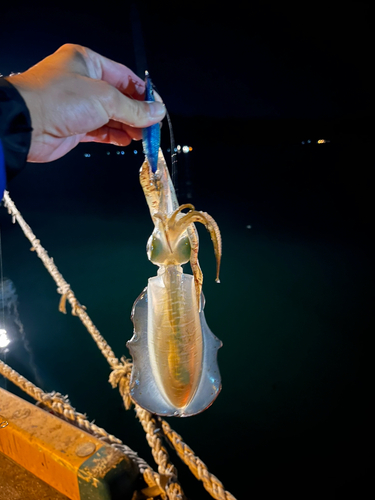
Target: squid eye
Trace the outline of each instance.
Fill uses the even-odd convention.
[[[188,262],[190,260],[191,250],[190,240],[189,240],[188,236],[185,236],[179,240],[177,245],[174,251],[175,257],[179,264],[183,264]]]
[[[150,261],[155,264],[163,263],[165,259],[165,249],[161,240],[156,235],[152,234],[149,239],[147,245],[147,255]]]
[[[147,244],[147,255],[149,259],[153,264],[161,266],[166,265],[181,265],[186,263],[190,260],[191,250],[190,240],[186,234],[179,237],[178,241],[172,242],[168,242],[163,233],[159,231],[155,231],[150,237]]]

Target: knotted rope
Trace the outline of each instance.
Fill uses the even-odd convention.
[[[181,487],[177,481],[177,471],[175,467],[170,461],[167,451],[163,445],[163,437],[167,438],[170,443],[176,450],[179,456],[197,478],[202,481],[205,488],[215,500],[235,500],[235,497],[225,490],[221,482],[212,474],[208,470],[206,466],[182,440],[181,436],[171,429],[168,423],[159,417],[155,417],[135,403],[136,414],[145,432],[147,440],[158,468],[159,475],[152,480],[151,490],[155,487],[162,490],[161,497],[173,500],[181,500],[185,498]],[[13,221],[17,220],[25,235],[31,243],[34,250],[58,286],[57,290],[62,296],[60,303],[59,310],[66,313],[66,299],[70,304],[74,315],[78,316],[89,332],[112,369],[109,380],[113,388],[118,385],[126,409],[130,408],[132,402],[129,391],[129,384],[131,368],[131,363],[123,357],[120,362],[95,326],[86,312],[86,308],[79,303],[69,285],[58,270],[52,258],[48,254],[23,218],[6,190],[3,200],[5,206],[12,217]],[[148,484],[149,475],[144,473],[145,480]],[[145,469],[146,473],[151,469]]]
[[[130,394],[130,376],[132,368],[132,363],[123,356],[121,359],[121,364],[114,368],[111,373],[109,377],[109,381],[113,389],[114,388],[119,387],[119,391],[123,397],[125,407],[128,411],[133,403]]]

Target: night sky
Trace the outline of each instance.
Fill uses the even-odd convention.
[[[322,3],[296,6],[276,5],[272,2],[251,2],[250,7],[237,5],[231,9],[203,5],[198,9],[187,4],[185,8],[139,2],[138,6],[128,2],[121,6],[108,9],[75,6],[70,8],[64,3],[51,5],[49,9],[36,12],[33,6],[24,6],[21,11],[17,6],[2,6],[1,55],[2,72],[22,71],[67,42],[79,43],[127,65],[141,75],[148,68],[171,114],[185,116],[199,116],[219,118],[274,119],[311,119],[358,118],[372,115],[371,68],[371,52],[373,44],[373,33],[369,12],[369,2],[342,2],[340,8]]]
[[[284,493],[290,499],[363,498],[373,481],[373,436],[370,408],[373,392],[373,249],[371,238],[373,231],[373,61],[374,33],[369,1],[341,2],[338,7],[317,3],[287,5],[264,1],[241,4],[204,3],[200,8],[188,4],[108,3],[107,8],[57,2],[42,10],[30,3],[1,6],[0,74],[23,71],[67,42],[81,44],[130,67],[141,76],[147,68],[170,113],[176,144],[193,146],[191,154],[178,154],[177,184],[180,203],[189,202],[216,218],[224,238],[221,285],[214,284],[214,259],[210,238],[201,230],[201,262],[205,275],[206,317],[212,331],[225,343],[218,355],[224,387],[213,407],[195,418],[169,421],[236,498],[261,499]],[[31,164],[8,186],[11,195],[118,356],[127,355],[125,343],[131,336],[130,310],[133,302],[156,270],[146,259],[145,244],[153,228],[137,177],[142,158],[140,143],[124,148],[85,143],[53,164]],[[68,393],[75,407],[121,438],[151,462],[144,439],[132,412],[124,412],[118,397],[107,383],[108,368],[75,317],[58,314],[56,289],[21,234],[2,209],[0,217],[5,274],[17,288],[19,309],[44,389]],[[36,381],[27,352],[19,342],[7,359],[18,371]],[[209,499],[200,484],[194,485],[185,467],[173,456],[188,498]],[[165,155],[170,142],[167,121],[161,129]],[[74,378],[67,367],[75,367]]]

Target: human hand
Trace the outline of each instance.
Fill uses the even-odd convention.
[[[80,142],[94,142],[109,143],[124,146],[130,144],[131,140],[140,140],[142,136],[142,129],[160,121],[165,116],[165,107],[161,102],[147,103],[143,101],[145,87],[144,82],[125,66],[110,60],[85,47],[72,44],[65,44],[54,53],[24,72],[7,78],[21,94],[30,112],[33,131],[28,158],[29,162],[47,162],[59,158],[71,150]]]

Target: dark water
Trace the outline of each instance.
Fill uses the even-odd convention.
[[[352,498],[354,490],[361,499],[373,473],[372,436],[369,407],[373,392],[373,268],[370,238],[373,227],[370,215],[372,194],[368,173],[369,144],[344,142],[319,145],[284,144],[242,145],[203,144],[197,137],[189,161],[180,154],[180,202],[192,201],[197,209],[209,212],[219,223],[223,240],[221,285],[214,283],[215,265],[210,237],[202,229],[200,258],[205,279],[206,317],[211,329],[225,344],[218,354],[224,387],[216,402],[205,412],[189,419],[169,419],[172,425],[236,498],[264,499],[280,493],[291,498]],[[22,213],[118,357],[128,354],[125,344],[132,335],[131,306],[157,268],[147,261],[145,247],[152,225],[137,177],[142,158],[127,148],[125,155],[115,155],[116,148],[87,144],[50,165],[31,165],[10,184],[10,193]],[[107,382],[110,369],[78,318],[58,312],[59,297],[55,285],[19,229],[2,208],[0,219],[2,235],[4,275],[13,281],[18,295],[18,309],[38,370],[37,375],[30,366],[30,352],[25,349],[14,325],[9,326],[14,339],[6,359],[14,368],[34,382],[39,375],[44,390],[68,394],[73,405],[152,462],[142,430],[132,411],[125,411],[118,393]],[[180,462],[175,460],[186,495],[197,500],[211,498]],[[9,390],[20,393],[8,382]]]

